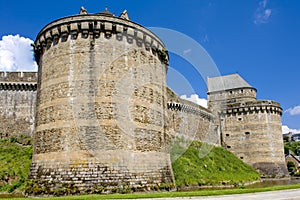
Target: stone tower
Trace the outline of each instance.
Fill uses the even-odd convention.
[[[282,110],[279,103],[268,100],[256,100],[256,90],[237,74],[232,75],[212,78],[208,78],[208,106],[215,114],[219,118],[218,122],[220,127],[221,138],[221,142],[224,147],[233,153],[245,162],[251,165],[256,169],[260,171],[263,177],[283,177],[288,175],[288,173],[285,162],[282,135],[282,127],[281,120]]]
[[[51,191],[64,187],[76,187],[82,193],[88,192],[100,187],[107,192],[125,188],[133,188],[138,191],[160,186],[162,183],[172,185],[174,182],[168,149],[169,137],[165,131],[166,81],[166,75],[168,64],[168,55],[163,43],[157,36],[142,26],[129,20],[127,12],[119,17],[114,16],[107,9],[103,12],[96,14],[88,14],[86,10],[82,8],[79,15],[62,18],[50,23],[41,30],[35,41],[35,54],[39,67],[38,71],[37,108],[34,141],[34,151],[30,177],[34,181],[41,187]]]

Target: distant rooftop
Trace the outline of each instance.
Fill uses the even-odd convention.
[[[222,76],[210,78],[208,78],[207,83],[208,93],[221,91],[234,89],[243,88],[253,88],[250,84],[245,81],[239,74],[231,74],[233,75]]]

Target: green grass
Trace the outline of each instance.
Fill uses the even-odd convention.
[[[17,138],[13,137],[0,140],[0,192],[4,192],[23,191],[27,180],[31,163],[32,151],[32,146],[30,145],[31,139],[22,136]]]
[[[184,192],[161,192],[153,193],[131,194],[120,194],[98,195],[90,195],[74,196],[60,197],[38,198],[34,198],[34,200],[49,200],[47,199],[56,200],[87,200],[110,199],[128,199],[151,198],[157,198],[178,197],[182,197],[205,196],[223,195],[234,194],[239,194],[259,192],[273,191],[282,190],[292,189],[296,189],[300,188],[300,184],[294,184],[292,185],[276,186],[261,188],[241,189],[237,188],[235,189],[213,190],[204,190]],[[10,198],[10,200],[27,200],[30,198]]]
[[[221,147],[217,147],[209,145],[204,143],[198,142],[194,142],[186,149],[184,148],[178,143],[173,144],[171,152],[172,165],[177,186],[201,186],[206,185],[210,186],[215,185],[241,185],[247,182],[251,182],[260,179],[260,174],[251,167],[243,162],[233,154]],[[183,151],[184,153],[180,155]]]

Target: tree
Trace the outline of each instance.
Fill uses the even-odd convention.
[[[287,166],[289,172],[293,172],[295,170],[295,166],[293,162],[292,161],[288,161]]]

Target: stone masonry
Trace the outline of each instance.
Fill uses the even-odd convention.
[[[107,11],[96,14],[82,14],[57,20],[44,27],[38,35],[35,44],[35,51],[39,74],[37,98],[37,117],[34,138],[34,151],[30,177],[43,187],[49,187],[51,191],[56,189],[62,184],[69,185],[74,184],[83,193],[98,187],[105,187],[112,192],[117,187],[135,188],[135,190],[145,190],[165,184],[174,185],[169,151],[168,147],[170,138],[166,131],[166,124],[164,119],[166,114],[165,106],[167,101],[166,90],[166,75],[168,64],[168,55],[161,40],[148,30],[140,25],[123,18],[114,16]]]
[[[24,135],[31,136],[34,128],[35,114],[37,79],[37,74],[34,72],[0,72],[0,112],[1,128],[0,130],[1,136],[6,135],[18,135],[22,134]]]
[[[283,143],[282,136],[282,127],[281,120],[282,110],[279,103],[268,100],[256,100],[256,89],[251,86],[237,74],[227,76],[211,78],[208,79],[208,103],[209,107],[215,114],[218,118],[219,127],[222,145],[228,150],[232,152],[245,162],[251,165],[256,169],[260,171],[263,177],[276,177],[278,178],[288,176],[287,168],[285,164]]]
[[[142,26],[129,20],[128,13],[124,11],[118,18],[107,10],[96,14],[89,14],[82,8],[79,15],[62,18],[52,22],[44,27],[37,36],[34,47],[36,60],[39,66],[38,73],[30,72],[0,72],[0,105],[1,133],[25,134],[34,136],[34,152],[29,178],[39,186],[46,193],[52,193],[63,188],[77,188],[80,193],[89,193],[101,188],[107,192],[119,191],[125,188],[141,191],[157,188],[163,186],[174,187],[174,179],[170,158],[170,147],[173,141],[201,141],[216,145],[222,145],[241,159],[261,172],[264,177],[285,177],[288,173],[284,162],[283,145],[281,131],[281,118],[282,110],[278,102],[256,99],[256,89],[251,86],[237,74],[208,79],[208,109],[181,98],[166,86],[166,75],[168,67],[168,53],[162,41],[154,34]]]

